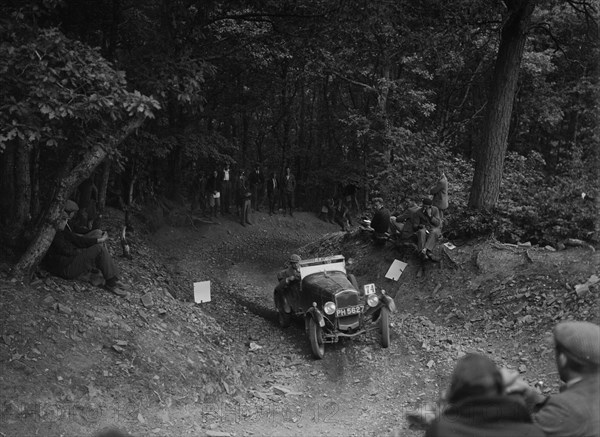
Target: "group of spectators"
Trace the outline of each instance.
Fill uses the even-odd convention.
[[[290,168],[286,166],[285,173],[282,177],[278,177],[275,171],[265,176],[258,163],[248,175],[244,169],[239,170],[235,176],[228,163],[221,169],[214,169],[211,175],[207,177],[203,171],[199,172],[197,185],[192,195],[192,210],[197,207],[214,217],[231,213],[234,207],[240,218],[240,223],[244,226],[250,223],[250,212],[255,211],[261,211],[266,199],[268,205],[269,215],[276,214],[281,208],[284,215],[288,214],[293,217],[295,205],[296,180]]]
[[[560,393],[545,396],[535,387],[530,386],[519,376],[519,372],[500,368],[488,357],[480,354],[467,354],[459,360],[453,372],[448,390],[442,400],[442,408],[428,420],[425,437],[513,437],[517,436],[542,437],[600,437],[600,326],[590,322],[574,321],[565,321],[557,324],[553,331],[556,369],[561,383]]]
[[[449,204],[448,197],[448,181],[443,168],[438,167],[439,177],[436,183],[430,188],[429,194],[433,196],[423,198],[420,206],[416,204],[410,205],[405,211],[391,213],[384,205],[383,199],[379,197],[373,199],[374,208],[375,212],[370,222],[370,227],[373,231],[375,236],[390,236],[406,240],[415,239],[419,256],[423,259],[437,260],[433,250],[442,236],[442,229],[443,215]]]

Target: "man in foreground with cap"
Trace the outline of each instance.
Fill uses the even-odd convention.
[[[514,437],[518,436],[539,437],[545,436],[543,432],[533,424],[530,414],[521,399],[506,395],[502,374],[493,361],[484,355],[471,353],[464,356],[458,361],[451,378],[450,386],[445,395],[443,401],[447,406],[441,410],[442,414],[438,417],[428,426],[425,437],[478,437],[482,436],[493,437]]]
[[[555,357],[559,376],[563,384],[559,394],[548,396],[543,395],[529,385],[520,377],[506,387],[508,393],[517,393],[522,394],[533,413],[534,423],[545,432],[547,436],[566,436],[570,437],[585,436],[600,436],[600,326],[588,322],[566,321],[558,324],[554,329]]]
[[[58,226],[57,232],[45,257],[45,265],[51,273],[66,279],[73,279],[96,268],[100,270],[105,280],[104,288],[118,295],[125,295],[126,293],[118,288],[118,269],[108,251],[103,243],[108,239],[108,235],[105,231],[100,237],[94,237],[78,235],[67,228],[67,222],[71,216],[70,212],[63,210]]]
[[[292,254],[288,260],[289,266],[285,269],[278,272],[277,277],[279,281],[278,285],[276,286],[275,291],[282,291],[286,289],[291,283],[300,279],[300,275],[299,264],[301,260],[300,256],[296,254]]]

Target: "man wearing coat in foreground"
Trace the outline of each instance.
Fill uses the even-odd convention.
[[[555,356],[558,373],[563,384],[560,393],[548,396],[543,395],[519,378],[506,388],[509,393],[519,393],[523,395],[532,411],[534,423],[549,437],[583,437],[600,436],[600,326],[589,322],[575,321],[565,321],[558,324],[554,329]]]

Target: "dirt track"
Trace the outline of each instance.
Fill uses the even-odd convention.
[[[409,427],[404,414],[438,398],[458,357],[470,350],[490,355],[497,363],[519,369],[527,379],[544,379],[549,391],[557,387],[550,347],[542,340],[557,319],[575,317],[598,322],[597,284],[581,297],[573,290],[597,271],[598,255],[584,248],[552,253],[541,248],[516,248],[485,241],[459,246],[439,268],[429,268],[425,277],[418,278],[413,258],[390,247],[377,249],[359,235],[345,235],[308,213],[297,213],[295,218],[254,214],[252,226],[244,228],[232,217],[221,218],[218,224],[161,229],[156,235],[133,237],[134,261],[119,259],[130,298],[124,299],[98,291],[88,285],[50,277],[15,292],[16,284],[0,280],[3,321],[0,346],[1,432],[7,436],[50,435],[81,436],[113,423],[137,436],[231,435],[294,436],[306,435],[353,436],[387,435],[394,430],[409,437],[423,434]],[[314,361],[301,324],[283,330],[278,326],[271,298],[276,272],[290,253],[299,251],[305,256],[344,253],[360,283],[374,282],[395,294],[399,311],[392,316],[392,341],[389,349],[382,349],[375,335],[327,346],[325,360]],[[212,302],[199,306],[187,301],[194,281],[211,280]],[[395,257],[410,263],[398,284],[382,277]],[[152,305],[143,305],[140,296],[153,295]]]

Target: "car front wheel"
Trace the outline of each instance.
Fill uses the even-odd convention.
[[[308,323],[308,335],[311,347],[312,352],[315,358],[320,359],[324,358],[325,348],[322,333],[322,329],[315,321],[311,316]]]
[[[390,327],[389,316],[390,312],[387,307],[382,307],[380,317],[381,339],[381,344],[383,348],[388,348],[390,344]]]

